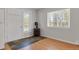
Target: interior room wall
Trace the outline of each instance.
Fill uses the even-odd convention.
[[[0,49],[3,49],[4,47],[4,8],[1,8],[0,11]]]
[[[4,44],[7,42],[8,42],[16,40],[23,38],[25,38],[33,35],[34,22],[37,20],[35,20],[36,16],[36,12],[35,9],[29,8],[0,8],[0,49],[4,48]],[[23,25],[24,13],[29,13],[30,15],[30,31],[29,32],[25,32],[24,34],[23,29]]]
[[[47,13],[52,11],[51,11],[62,10],[62,8],[43,8],[43,9],[41,9],[38,11],[38,21],[40,23],[41,33],[42,36],[49,37],[49,38],[54,38],[58,40],[62,40],[62,41],[69,42],[69,43],[75,43],[78,44],[79,41],[79,26],[78,25],[79,25],[79,8],[76,9],[74,7],[73,9],[72,8],[70,9],[70,21],[72,21],[70,22],[70,28],[67,29],[67,28],[53,28],[54,27],[50,28],[50,27],[47,27]],[[63,8],[64,9],[64,8]]]
[[[27,37],[34,35],[32,33],[34,25],[33,24],[35,20],[35,11],[36,10],[27,8],[21,9],[23,8],[19,9],[21,8],[6,8],[5,11],[5,25],[6,23],[5,28],[5,41],[8,42],[16,40]],[[29,32],[25,32],[24,34],[23,29],[23,25],[24,13],[29,13],[30,15],[30,31]]]
[[[22,20],[22,11],[20,9],[14,8],[5,8],[5,42],[7,42],[19,39],[20,37],[21,39],[21,35],[22,29],[21,30],[22,27],[22,22],[21,24]]]

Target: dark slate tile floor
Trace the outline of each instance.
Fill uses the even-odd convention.
[[[11,46],[12,51],[13,50],[16,50],[27,46],[31,44],[40,40],[42,40],[43,37],[32,37],[28,38],[25,38],[14,41],[6,43],[10,46]]]

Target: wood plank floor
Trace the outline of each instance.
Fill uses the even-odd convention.
[[[75,45],[63,42],[55,40],[49,39],[46,38],[46,39],[41,40],[33,44],[23,48],[20,50],[79,50],[79,45]]]
[[[9,42],[5,44],[6,47],[4,48],[8,49],[17,50],[21,48],[25,47],[38,41],[43,40],[44,37],[31,37],[27,38],[24,38],[17,40]]]
[[[44,38],[44,39],[39,41],[27,46],[20,49],[18,50],[79,50],[79,45],[76,45],[63,42],[55,40],[55,39]],[[10,48],[10,47],[9,46],[9,48]]]

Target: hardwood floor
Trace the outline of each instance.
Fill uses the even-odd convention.
[[[79,50],[79,45],[76,45],[63,42],[55,40],[56,39],[43,38],[43,40],[41,40],[29,45],[19,49],[17,50]],[[9,48],[10,48],[10,47],[9,46]]]
[[[28,38],[24,38],[17,40],[9,42],[5,44],[5,49],[8,49],[17,50],[21,48],[25,47],[34,43],[40,40],[43,40],[44,37],[30,37]]]

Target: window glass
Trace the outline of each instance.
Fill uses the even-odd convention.
[[[70,9],[63,9],[65,10],[61,10],[52,12],[48,12],[47,15],[47,26],[50,27],[59,27],[66,28],[70,28]]]
[[[24,21],[23,22],[24,26],[23,24],[24,29],[24,33],[25,31],[29,31],[29,14],[24,14]]]

